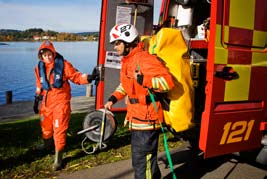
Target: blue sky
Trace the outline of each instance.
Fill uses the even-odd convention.
[[[101,0],[0,0],[0,29],[10,29],[25,30],[31,28],[41,28],[44,30],[52,30],[60,32],[76,32],[99,31],[99,25],[101,5]],[[155,0],[155,11],[159,11],[160,0]],[[158,18],[157,14],[154,18]]]

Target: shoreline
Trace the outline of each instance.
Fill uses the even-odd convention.
[[[33,113],[33,101],[14,101],[13,103],[9,104],[1,104],[0,107],[0,123],[16,121],[22,119],[27,118],[38,117],[38,114]],[[88,112],[94,110],[95,110],[95,97],[78,96],[76,97],[72,97],[71,102],[71,106],[72,112],[70,113],[77,113]]]

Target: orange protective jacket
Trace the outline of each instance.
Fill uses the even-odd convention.
[[[51,87],[50,90],[43,90],[41,84],[38,66],[36,66],[35,71],[36,81],[36,85],[37,89],[36,90],[36,94],[42,94],[44,101],[46,106],[50,106],[54,104],[59,103],[69,102],[71,98],[71,90],[70,85],[68,81],[69,80],[76,84],[88,84],[87,76],[89,76],[87,74],[83,74],[73,67],[71,63],[64,59],[63,82],[63,84],[61,88],[53,88],[52,85],[54,82],[54,73],[50,71],[54,69],[54,60],[53,62],[49,64],[45,64],[45,68],[47,77],[47,81],[48,81]],[[56,53],[52,43],[51,42],[48,46],[44,43],[40,46],[39,51],[43,49],[48,49],[52,51],[55,57]]]
[[[60,103],[64,101],[70,101],[71,97],[71,92],[70,83],[67,81],[69,80],[76,84],[88,84],[87,75],[88,74],[83,74],[75,69],[72,65],[71,63],[64,59],[63,83],[63,86],[60,88],[55,88],[51,87],[48,91],[43,89],[42,88],[40,80],[38,65],[35,69],[36,82],[36,86],[37,88],[36,93],[39,94],[41,93],[43,97],[43,101],[44,101],[46,106],[50,106],[55,103]],[[46,74],[49,74],[54,65],[54,63],[50,63],[52,64],[45,64],[46,70]],[[49,81],[50,87],[54,82],[54,73],[51,73],[50,77],[47,80]]]
[[[143,43],[139,43],[137,47],[132,50],[127,56],[123,57],[122,61],[122,65],[120,73],[120,84],[112,95],[118,100],[120,100],[127,96],[127,113],[126,117],[125,126],[129,121],[129,130],[152,130],[161,128],[159,122],[163,122],[163,111],[160,102],[156,101],[157,111],[155,109],[153,103],[147,104],[146,99],[149,95],[148,88],[156,92],[166,92],[173,88],[174,84],[172,80],[172,77],[168,70],[165,66],[157,57],[150,54],[143,49]],[[135,71],[139,71],[143,76],[143,82],[141,86],[134,77]]]

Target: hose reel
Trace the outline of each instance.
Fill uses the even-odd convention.
[[[114,118],[114,114],[111,112],[105,109],[100,109],[95,111],[88,113],[84,119],[83,124],[83,130],[80,131],[76,134],[85,134],[85,137],[81,143],[83,151],[88,154],[93,154],[95,151],[104,149],[108,146],[103,142],[107,140],[115,133],[117,125],[116,121]],[[87,139],[90,139],[88,140],[98,143],[93,147],[93,151],[89,152],[85,149],[84,144]]]

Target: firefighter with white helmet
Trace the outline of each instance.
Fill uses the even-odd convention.
[[[124,56],[128,55],[129,52],[131,47],[135,47],[139,42],[139,35],[136,29],[133,25],[129,24],[120,24],[113,27],[110,32],[110,42],[111,44],[116,43],[123,42],[125,46],[124,51],[122,55]]]
[[[120,73],[120,84],[112,94],[105,105],[105,108],[111,109],[113,104],[127,96],[127,113],[125,121],[125,126],[128,124],[131,135],[132,163],[135,173],[135,179],[148,178],[160,178],[161,174],[157,162],[157,157],[158,141],[160,129],[160,123],[163,122],[163,111],[160,102],[156,100],[157,111],[154,107],[151,98],[150,98],[148,89],[154,92],[166,93],[168,91],[173,88],[174,84],[172,80],[172,77],[162,62],[157,57],[150,54],[144,50],[144,44],[139,41],[139,36],[138,32],[134,26],[130,24],[120,24],[113,27],[110,32],[110,43],[114,44],[114,48],[120,56],[124,56],[121,61],[122,65]]]

